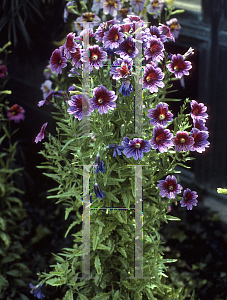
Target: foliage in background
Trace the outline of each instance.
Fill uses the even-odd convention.
[[[56,0],[18,0],[2,0],[0,4],[0,13],[1,17],[0,22],[0,30],[5,30],[5,27],[7,27],[7,39],[12,41],[13,46],[16,46],[18,42],[18,37],[22,36],[25,40],[29,48],[30,48],[33,37],[31,37],[28,29],[27,24],[29,22],[33,24],[38,22],[34,17],[38,17],[40,22],[44,20],[41,8],[41,4],[49,4],[53,5]]]
[[[11,132],[10,127],[10,120],[6,117],[8,110],[8,102],[6,99],[7,95],[11,94],[11,90],[3,90],[7,81],[7,72],[4,77],[0,79],[0,138],[0,219],[0,299],[6,300],[17,299],[25,300],[28,299],[21,291],[24,287],[28,285],[28,278],[31,273],[28,267],[21,262],[21,256],[25,251],[22,242],[22,238],[24,231],[21,222],[26,218],[26,212],[20,199],[20,195],[24,192],[17,187],[15,177],[20,175],[21,168],[17,168],[15,164],[15,157],[17,149],[17,142],[13,143],[11,141],[12,136],[18,131]],[[5,53],[4,64],[6,67],[7,56],[10,52],[7,48],[12,44],[9,42],[0,49],[1,58]]]

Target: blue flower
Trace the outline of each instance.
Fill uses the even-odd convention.
[[[94,186],[94,190],[96,195],[96,199],[98,196],[101,200],[101,198],[105,198],[105,194],[100,188],[97,182],[95,182]]]
[[[41,299],[45,298],[45,296],[42,292],[42,288],[43,284],[39,284],[35,286],[31,283],[29,285],[32,290],[29,292],[39,299]]]
[[[117,153],[119,155],[123,154],[120,152],[124,150],[124,146],[122,146],[115,144],[110,144],[105,148],[114,148],[113,155],[113,157],[116,157]]]
[[[105,173],[105,169],[104,162],[100,159],[99,152],[98,153],[98,154],[95,159],[95,164],[94,166],[96,175],[99,171],[100,171],[104,173]]]
[[[144,140],[140,138],[135,138],[132,140],[126,137],[124,137],[122,143],[122,144],[125,148],[123,152],[126,156],[128,158],[132,157],[132,155],[135,160],[142,159],[143,157],[143,152],[148,152],[152,149],[150,149],[151,145],[150,146],[149,141]]]
[[[131,83],[128,81],[123,81],[119,90],[119,92],[123,94],[125,96],[129,96],[132,91],[133,91],[133,87]]]

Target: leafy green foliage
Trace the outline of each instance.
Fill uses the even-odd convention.
[[[1,149],[0,156],[0,271],[0,299],[19,299],[23,300],[28,298],[19,291],[28,284],[24,280],[30,275],[30,271],[26,265],[21,262],[21,256],[25,251],[21,242],[21,235],[23,230],[19,223],[26,217],[26,212],[20,199],[20,195],[24,192],[18,189],[13,176],[20,174],[21,168],[12,168],[12,165],[15,160],[15,156],[17,149],[17,143],[11,144],[11,137],[15,132],[11,133],[10,128],[10,121],[5,117],[8,103],[5,99],[8,93],[4,93],[3,89],[6,82],[6,77],[1,83],[2,92],[0,98],[0,116],[1,120],[0,125],[0,151]],[[5,65],[6,63],[6,59],[9,52],[7,48],[11,43],[7,43],[0,51],[3,55],[5,51]]]

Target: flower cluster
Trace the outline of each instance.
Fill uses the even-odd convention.
[[[134,75],[136,71],[134,60],[138,58],[141,49],[144,57],[142,61],[144,73],[140,79],[141,87],[148,94],[159,93],[171,76],[181,79],[185,76],[189,75],[189,71],[192,67],[191,62],[186,59],[194,53],[192,48],[185,54],[170,54],[165,51],[165,43],[175,40],[178,36],[181,28],[176,18],[168,20],[165,25],[147,27],[146,23],[137,15],[127,15],[127,18],[123,18],[123,24],[119,24],[118,18],[100,24],[97,29],[93,30],[95,23],[100,21],[94,13],[84,13],[76,22],[78,37],[72,32],[68,34],[64,45],[53,51],[50,60],[50,69],[58,75],[62,73],[62,69],[70,65],[69,77],[81,77],[81,71],[85,66],[89,66],[89,72],[99,76],[100,69],[105,65],[109,67],[109,71],[112,81],[118,81],[120,87],[118,91],[112,90],[103,83],[92,89],[90,95],[81,92],[70,95],[68,91],[73,90],[72,86],[65,94],[60,91],[51,90],[52,85],[50,80],[46,80],[42,86],[44,100],[39,102],[39,106],[51,103],[52,97],[61,95],[68,105],[67,112],[72,115],[80,121],[86,116],[90,116],[96,108],[100,116],[116,109],[119,95],[126,97],[132,96]],[[167,128],[173,121],[173,116],[167,104],[161,101],[154,107],[148,110],[147,116],[150,120],[150,133],[152,137],[148,140],[136,137],[131,140],[125,135],[121,144],[109,144],[105,149],[113,149],[113,157],[123,154],[128,158],[132,157],[136,160],[143,159],[144,154],[154,150],[163,153],[174,147],[176,152],[196,151],[202,153],[210,144],[207,140],[209,135],[204,123],[208,116],[205,112],[207,108],[201,103],[191,100],[191,116],[194,126],[190,132],[183,130],[173,133]],[[179,193],[182,187],[176,184],[174,177],[168,177],[167,182],[159,182],[162,189],[162,197],[167,195],[170,199],[174,198],[175,193]],[[94,2],[93,9],[97,11],[102,7],[98,4],[104,4],[103,13],[116,16],[116,9],[122,10],[121,2],[104,0],[99,2]],[[164,4],[162,0],[153,0],[148,6],[147,10],[157,16],[161,13]],[[95,173],[105,172],[104,162],[100,158],[99,151],[95,160]],[[43,139],[47,123],[45,123],[35,140],[36,144]],[[95,180],[94,190],[97,197],[106,197]],[[83,49],[84,43],[83,38],[88,36],[96,43]],[[81,21],[92,22],[89,30],[79,26]],[[142,10],[143,1],[137,1],[133,10]],[[189,193],[183,197],[189,199]],[[110,57],[112,65],[109,66]],[[162,68],[165,63],[167,68]]]
[[[177,184],[177,180],[175,176],[171,176],[169,175],[164,179],[166,180],[160,180],[158,185],[156,186],[161,190],[159,194],[162,197],[166,197],[166,196],[170,199],[175,199],[176,194],[180,193],[183,188],[180,184]],[[193,210],[192,209],[193,206],[197,206],[197,202],[199,202],[195,199],[199,196],[197,194],[195,191],[191,191],[188,187],[183,193],[183,197],[181,201],[180,200],[181,207],[183,207],[187,206],[188,211],[189,210]]]

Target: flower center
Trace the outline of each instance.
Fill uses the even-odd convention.
[[[155,9],[153,8],[158,8],[159,2],[158,4],[159,1],[158,0],[154,0],[152,4],[152,8]]]
[[[149,82],[153,79],[152,76],[152,74],[150,74],[146,77],[146,81]]]
[[[116,41],[119,39],[118,35],[115,35],[114,38],[115,42]]]
[[[21,110],[19,106],[15,104],[16,105],[13,105],[10,109],[10,114],[13,116],[17,115],[22,112],[21,111]]]
[[[130,53],[134,50],[130,49],[129,48],[128,53]]]
[[[112,6],[115,4],[115,0],[107,0],[108,4]]]
[[[158,137],[157,136],[155,140],[158,142],[160,141],[160,138]]]
[[[165,119],[165,115],[164,114],[160,114],[158,118],[160,119],[158,120],[164,120]]]
[[[174,22],[174,23],[170,25],[170,31],[177,30],[178,28],[178,23]]]
[[[167,188],[171,191],[173,190],[173,186],[171,185]]]
[[[94,20],[94,14],[89,12],[88,13],[84,13],[83,17],[84,21],[89,22]]]
[[[98,59],[98,55],[97,54],[93,54],[92,56],[92,60],[96,60],[95,61]]]
[[[185,139],[184,138],[180,138],[180,143],[183,144],[185,143]]]
[[[98,101],[100,104],[103,103],[103,99],[101,98],[99,98]]]
[[[135,144],[136,148],[140,148],[140,143],[137,143]]]
[[[178,71],[178,66],[174,66],[174,71]]]

